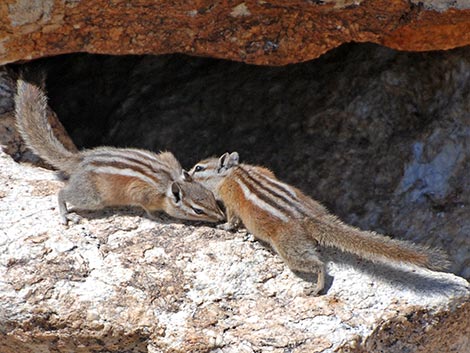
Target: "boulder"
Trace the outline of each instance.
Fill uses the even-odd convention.
[[[1,353],[74,352],[290,352],[467,352],[470,345],[470,291],[467,281],[454,275],[413,268],[375,265],[331,249],[324,250],[328,261],[327,294],[316,297],[308,296],[305,290],[316,278],[300,278],[290,271],[278,256],[243,231],[231,233],[201,224],[185,224],[161,215],[157,222],[145,218],[139,209],[110,209],[98,212],[82,212],[82,223],[66,227],[59,224],[56,194],[62,185],[51,171],[15,163],[8,155],[0,153],[0,349]]]

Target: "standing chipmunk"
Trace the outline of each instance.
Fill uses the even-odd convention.
[[[314,291],[316,295],[324,288],[325,266],[318,253],[317,246],[331,246],[373,261],[407,263],[438,270],[446,268],[448,264],[445,254],[437,249],[431,249],[404,241],[397,240],[369,231],[363,231],[340,221],[337,217],[329,213],[322,205],[305,195],[298,189],[280,181],[267,168],[239,163],[239,157],[237,152],[223,154],[220,158],[209,158],[198,163],[189,171],[193,178],[212,191],[225,205],[228,222],[222,227],[227,230],[237,227],[240,220],[255,237],[270,244],[293,271],[317,273],[318,279]]]
[[[17,126],[22,137],[31,150],[46,161],[64,173],[69,177],[68,183],[58,194],[59,209],[62,223],[67,224],[68,220],[76,222],[81,218],[67,211],[66,201],[80,209],[97,210],[109,206],[119,206],[126,205],[142,207],[151,218],[151,211],[164,211],[171,216],[183,219],[216,222],[225,218],[212,193],[200,184],[193,181],[189,174],[184,170],[171,152],[164,152],[159,154],[139,149],[102,147],[76,152],[68,151],[53,133],[46,116],[47,98],[41,88],[19,79],[15,98]]]

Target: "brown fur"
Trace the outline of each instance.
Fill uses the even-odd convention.
[[[246,227],[255,237],[270,244],[283,259],[292,270],[304,272],[315,272],[319,275],[315,292],[323,290],[324,282],[325,266],[317,250],[317,246],[332,246],[344,251],[353,253],[373,261],[407,263],[438,270],[446,268],[449,264],[446,255],[441,251],[390,238],[370,231],[364,231],[341,222],[338,218],[330,214],[321,204],[307,196],[297,189],[281,182],[266,168],[241,164],[224,168],[229,158],[227,153],[219,159],[206,160],[197,164],[206,168],[202,172],[206,184],[212,187],[217,198],[223,201],[229,222],[241,220]],[[195,180],[200,180],[194,167],[191,172]],[[248,197],[247,198],[240,185],[245,185]],[[227,224],[223,229],[232,229],[234,225]],[[232,159],[238,162],[238,153]],[[258,205],[264,202],[264,208]]]

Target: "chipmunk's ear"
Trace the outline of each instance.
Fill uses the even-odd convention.
[[[222,155],[219,159],[219,163],[218,168],[219,172],[222,169],[228,169],[232,167],[237,166],[239,163],[239,156],[237,152],[233,152],[229,154],[228,152]]]
[[[230,168],[238,165],[239,163],[239,156],[238,152],[232,152],[229,156],[227,163],[226,168]]]
[[[226,163],[229,158],[229,154],[230,153],[226,152],[219,158],[217,169],[220,172],[221,169],[225,168]]]
[[[171,192],[174,199],[175,203],[177,203],[181,202],[183,195],[182,196],[182,191],[180,186],[177,182],[173,182],[171,185]]]
[[[192,182],[193,180],[193,179],[189,173],[185,170],[183,170],[182,175],[183,176],[183,180],[187,181],[188,182]]]

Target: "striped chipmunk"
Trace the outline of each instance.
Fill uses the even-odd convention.
[[[394,239],[369,231],[364,231],[344,223],[330,213],[319,203],[304,194],[298,189],[278,180],[272,172],[262,167],[239,163],[239,156],[237,152],[223,154],[220,158],[210,158],[199,162],[190,171],[193,179],[200,182],[215,194],[216,199],[222,201],[226,207],[227,221],[222,227],[227,230],[236,228],[241,221],[249,232],[259,239],[270,244],[293,271],[317,273],[317,283],[310,293],[317,294],[324,290],[325,265],[317,250],[318,246],[328,246],[352,253],[369,260],[390,263],[406,263],[426,267],[433,270],[445,269],[448,265],[447,256],[438,249],[433,249]]]
[[[69,151],[55,136],[47,120],[47,97],[40,87],[20,79],[17,86],[17,93],[15,97],[17,127],[27,146],[37,155],[64,173],[68,179],[66,186],[59,191],[58,199],[61,223],[67,224],[69,220],[76,223],[80,220],[80,216],[68,212],[66,202],[77,208],[85,210],[97,210],[109,206],[141,206],[152,219],[151,211],[163,211],[173,217],[192,220],[215,222],[225,220],[224,214],[218,205],[212,193],[199,183],[193,181],[189,174],[184,170],[171,152],[165,152],[158,154],[145,150],[126,148],[100,147],[76,152]]]

